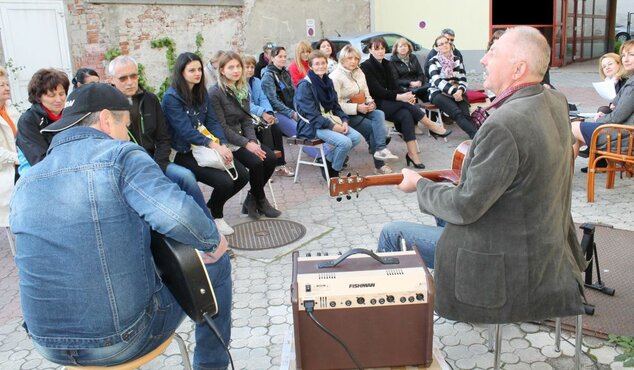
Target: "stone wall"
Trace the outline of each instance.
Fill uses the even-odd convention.
[[[234,50],[242,53],[259,54],[264,43],[270,41],[286,46],[292,51],[294,44],[300,39],[316,40],[324,36],[331,36],[337,33],[350,34],[370,32],[369,0],[340,0],[318,1],[294,0],[244,0],[244,6],[176,5],[97,4],[82,0],[66,0],[66,6],[70,51],[74,69],[81,67],[91,67],[98,71],[101,76],[105,76],[104,54],[113,47],[119,47],[124,54],[129,54],[145,66],[149,86],[158,87],[168,73],[164,49],[151,49],[150,41],[167,37],[174,39],[177,53],[196,50],[196,36],[199,31],[204,38],[201,50],[206,57],[216,50]],[[309,38],[306,34],[306,18],[315,19],[316,32],[314,37]]]

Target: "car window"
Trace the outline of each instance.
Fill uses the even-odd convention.
[[[393,47],[397,40],[401,38],[403,36],[391,34],[385,34],[387,35],[383,35],[383,37],[385,40],[387,44],[387,48],[386,52],[388,53],[391,53],[393,49]]]

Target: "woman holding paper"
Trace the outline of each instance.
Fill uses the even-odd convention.
[[[616,93],[620,91],[621,87],[626,83],[627,79],[624,75],[626,72],[621,61],[621,57],[615,53],[607,53],[602,56],[599,61],[600,65],[599,72],[602,79],[609,89],[613,91],[612,95],[609,100],[613,100]],[[598,112],[605,114],[609,113],[615,108],[611,102],[608,106],[602,106],[598,108]],[[602,83],[598,83],[594,85],[596,89],[598,84]]]
[[[614,107],[610,113],[606,114],[599,112],[594,122],[584,121],[571,121],[572,131],[576,141],[573,146],[575,157],[578,155],[580,147],[590,142],[593,133],[596,128],[604,124],[611,123],[634,125],[634,78],[629,78],[625,84],[620,89],[612,103]],[[622,44],[620,51],[622,64],[625,71],[625,76],[631,76],[634,72],[634,40],[628,40]]]

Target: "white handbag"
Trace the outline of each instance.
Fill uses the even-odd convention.
[[[202,167],[210,167],[226,171],[234,181],[238,178],[238,174],[236,169],[235,169],[233,161],[229,164],[225,164],[223,159],[217,150],[213,149],[203,146],[192,145],[192,153],[198,165]]]

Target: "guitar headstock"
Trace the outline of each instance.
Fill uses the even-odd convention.
[[[331,197],[336,197],[338,201],[342,201],[341,200],[344,195],[347,199],[351,199],[352,194],[357,194],[367,186],[365,177],[357,175],[355,177],[349,174],[344,177],[336,177],[330,179],[329,188],[329,192]]]

